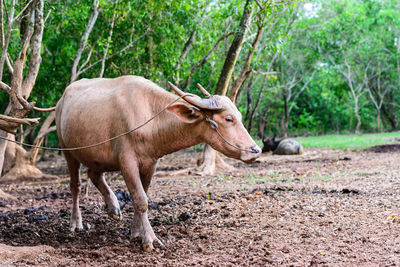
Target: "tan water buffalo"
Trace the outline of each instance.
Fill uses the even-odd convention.
[[[159,158],[167,154],[204,142],[227,156],[247,162],[255,160],[260,154],[261,150],[252,139],[241,122],[241,115],[235,106],[227,97],[210,95],[199,85],[206,97],[204,100],[195,95],[186,95],[173,85],[169,84],[183,98],[172,104],[178,97],[144,78],[136,76],[125,76],[113,79],[83,79],[73,83],[67,87],[56,108],[57,131],[61,147],[66,148],[75,148],[99,143],[129,131],[142,124],[167,106],[168,108],[147,124],[139,129],[94,147],[64,152],[71,178],[70,185],[73,201],[71,220],[71,230],[83,229],[81,213],[79,207],[80,179],[80,165],[83,164],[88,167],[88,176],[103,196],[109,215],[117,218],[121,216],[119,204],[114,194],[103,177],[103,172],[120,170],[133,200],[134,210],[132,237],[141,237],[144,251],[152,251],[154,241],[163,245],[155,235],[148,219],[148,199],[146,193],[148,189]]]

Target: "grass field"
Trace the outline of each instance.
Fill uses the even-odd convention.
[[[302,138],[296,138],[297,141],[301,143],[305,147],[327,147],[339,149],[343,149],[347,148],[351,149],[362,148],[366,148],[378,145],[385,144],[400,143],[400,132],[391,132],[389,133],[368,134],[358,135],[331,135],[317,136],[313,136]]]

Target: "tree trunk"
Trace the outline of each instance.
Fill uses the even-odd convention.
[[[353,125],[353,116],[349,116],[348,129],[349,134],[351,131],[352,133]]]
[[[15,164],[13,168],[2,177],[2,181],[13,181],[17,179],[30,179],[28,180],[43,178],[47,178],[52,179],[57,177],[51,175],[43,174],[34,164],[31,160],[30,153],[26,152],[21,146],[17,145],[15,147],[16,149]]]
[[[3,171],[3,166],[8,159],[6,159],[5,154],[7,147],[8,146],[10,142],[6,141],[7,140],[0,139],[0,178],[3,174],[4,170]],[[3,137],[10,139],[14,135],[11,135],[5,131],[1,130],[0,131],[0,136]],[[5,111],[5,115],[8,115],[11,109],[11,105],[9,104]],[[7,163],[5,164],[12,165],[11,163]]]
[[[359,135],[361,131],[361,118],[359,114],[358,98],[356,98],[354,102],[354,114],[357,122],[355,130],[355,134]]]
[[[237,32],[233,40],[227,55],[218,81],[216,90],[215,94],[224,96],[226,95],[229,84],[236,62],[241,50],[244,39],[250,25],[253,10],[252,5],[252,0],[247,0],[244,9],[241,21]],[[203,152],[203,164],[199,167],[199,171],[204,174],[208,174],[210,175],[215,174],[217,168],[221,167],[223,171],[226,167],[226,165],[216,151],[206,144]]]
[[[267,77],[265,77],[262,85],[258,92],[257,96],[257,100],[253,108],[251,109],[249,118],[248,119],[247,129],[250,133],[253,126],[254,117],[256,113],[257,108],[258,108],[261,101],[263,97],[262,92],[263,94],[264,89],[264,85],[265,87],[267,81]],[[249,90],[250,92],[250,89]]]
[[[390,103],[394,103],[393,97],[393,93],[389,93],[388,95],[389,101],[387,101],[388,103],[388,105],[383,104],[381,108],[382,114],[388,121],[391,127],[391,130],[393,130],[397,129],[397,118],[395,114],[390,107]]]
[[[265,133],[265,129],[268,122],[269,112],[270,112],[270,108],[271,107],[267,106],[267,110],[264,112],[265,114],[260,115],[259,124],[259,130],[258,134],[259,138],[264,139]]]
[[[44,0],[37,0],[35,4],[33,4],[34,12],[34,31],[30,41],[31,52],[29,61],[28,72],[22,84],[22,96],[26,99],[28,99],[33,88],[37,77],[41,62],[41,47],[43,34],[44,24],[43,12],[44,4]]]
[[[15,160],[16,154],[16,144],[12,142],[8,142],[6,148],[4,155],[4,160],[3,169],[1,174],[0,177],[11,170],[14,167],[16,159]],[[11,134],[9,134],[7,138],[12,139],[10,140],[15,140],[15,136]]]
[[[237,32],[233,40],[227,55],[218,81],[216,90],[215,94],[225,96],[227,92],[230,80],[238,57],[240,53],[245,36],[250,26],[252,13],[253,12],[252,5],[252,0],[247,0],[244,9],[241,21]]]
[[[35,140],[33,143],[36,146],[41,146],[41,145],[48,134],[52,131],[56,130],[55,127],[50,127],[53,122],[55,119],[55,111],[52,111],[43,123]],[[39,150],[38,148],[32,148],[29,153],[29,158],[33,165],[37,162],[37,157]]]
[[[203,151],[202,158],[198,160],[197,165],[198,163],[200,174],[209,175],[213,175],[216,171],[223,172],[233,171],[235,167],[229,166],[231,165],[225,163],[221,155],[215,150],[210,146],[206,144]]]
[[[4,65],[7,58],[8,49],[12,28],[14,18],[15,6],[15,0],[11,2],[10,10],[8,14],[8,23],[6,29],[5,36],[3,28],[4,22],[4,17],[3,12],[8,9],[4,5],[5,2],[1,1],[0,5],[2,9],[0,10],[1,14],[1,42],[2,52],[0,58],[0,81],[2,80]],[[5,161],[5,154],[8,142],[5,140],[0,140],[0,178],[3,172],[3,165]],[[11,136],[7,132],[0,130],[0,136],[8,138]],[[11,106],[9,105],[6,110],[5,115],[9,113]]]
[[[106,46],[104,51],[103,56],[101,63],[101,68],[99,76],[99,78],[102,78],[104,74],[105,68],[105,64],[107,57],[109,49],[110,44],[112,39],[113,31],[114,26],[116,17],[116,13],[115,9],[116,7],[114,4],[114,12],[113,14],[111,23],[109,33],[107,40]]]
[[[11,87],[9,91],[10,100],[9,107],[5,113],[21,121],[29,121],[26,117],[33,107],[32,103],[28,103],[27,100],[34,86],[41,62],[41,57],[40,53],[44,26],[43,15],[44,0],[36,0],[31,5],[29,12],[26,16],[28,19],[24,21],[25,25],[21,23],[20,27],[25,29],[24,38],[24,44],[19,56],[15,61]],[[4,176],[18,178],[19,174],[26,176],[44,176],[41,172],[32,165],[30,168],[21,163],[25,161],[25,157],[27,153],[22,147],[15,146],[14,152],[11,146],[7,151],[6,147],[8,142],[4,140],[0,140],[0,173],[5,173],[5,168],[3,172],[3,165],[7,168],[12,165],[14,159],[16,165]],[[28,70],[24,79],[24,69],[27,57],[27,53],[29,44],[31,48]],[[13,156],[15,150],[15,158]],[[14,132],[19,127],[16,127]]]
[[[355,115],[357,122],[357,124],[355,130],[355,134],[359,135],[361,132],[361,118],[359,114],[358,110],[355,110]]]
[[[231,35],[233,34],[233,32],[229,32],[231,33],[225,34],[219,38],[212,48],[208,51],[207,55],[205,56],[200,60],[194,64],[190,71],[190,73],[186,78],[182,86],[183,87],[183,91],[186,92],[186,91],[189,86],[195,71],[205,64],[212,53],[219,44],[219,43],[227,38]]]
[[[6,156],[6,152],[9,142],[4,140],[0,140],[0,178],[3,174],[3,173],[7,172],[13,164],[13,160]],[[13,135],[10,134],[4,131],[0,131],[0,136],[3,137],[10,139]]]
[[[361,120],[359,115],[357,113],[356,117],[357,123],[355,131],[355,134],[360,135],[361,131]]]
[[[15,0],[12,0],[9,13],[8,14],[8,22],[5,35],[3,40],[3,34],[2,37],[2,53],[0,59],[0,80],[2,80],[4,65],[7,59],[8,48],[12,30],[13,20],[14,22],[15,4]],[[2,13],[4,8],[6,11],[6,7],[2,5],[6,2],[1,1],[1,9]],[[3,21],[3,13],[2,15],[2,23]],[[3,24],[0,26],[3,27]]]
[[[285,115],[282,125],[282,135],[285,139],[288,135],[287,133],[288,127],[288,120],[286,116]]]
[[[255,79],[254,80],[254,75],[250,75],[249,79],[247,80],[247,84],[244,88],[244,86],[239,87],[235,101],[235,105],[238,106],[240,103],[241,97],[244,91],[251,90],[253,83]]]
[[[283,94],[284,108],[284,115],[282,119],[282,123],[281,125],[283,137],[287,137],[288,123],[289,119],[289,115],[288,104],[287,97],[286,93]]]
[[[259,22],[259,24],[256,36],[249,51],[245,61],[244,65],[240,74],[233,84],[230,94],[230,98],[232,102],[236,103],[236,98],[238,94],[239,89],[247,78],[251,72],[250,66],[254,53],[256,50],[262,35],[263,31],[263,27],[261,22]]]
[[[378,133],[382,132],[382,128],[381,117],[380,110],[378,110],[377,113],[377,118],[376,116],[377,124],[377,132],[380,132]]]
[[[197,34],[198,29],[201,25],[206,17],[207,12],[208,12],[211,1],[210,1],[204,9],[203,13],[193,30],[191,32],[187,41],[184,45],[181,55],[176,66],[176,83],[180,84],[180,77],[179,72],[181,68],[182,63],[186,57],[190,49]]]
[[[252,113],[252,105],[253,101],[252,97],[251,90],[247,90],[247,110],[245,116],[244,125],[246,125],[246,128],[249,129],[250,125],[250,121]]]
[[[78,69],[79,63],[82,56],[82,54],[87,44],[87,41],[94,26],[98,16],[99,12],[99,0],[94,0],[93,3],[93,9],[90,17],[85,31],[81,38],[80,42],[73,65],[71,73],[70,83],[77,80],[79,78],[80,72]]]

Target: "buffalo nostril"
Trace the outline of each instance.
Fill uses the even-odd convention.
[[[258,154],[261,153],[261,149],[257,146],[252,146],[250,149],[252,153]]]

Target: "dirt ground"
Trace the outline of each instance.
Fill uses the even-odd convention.
[[[80,207],[83,213],[84,231],[69,233],[71,197],[69,190],[67,169],[61,157],[55,156],[39,165],[47,173],[58,175],[59,179],[34,181],[26,180],[17,184],[1,184],[0,188],[18,198],[17,202],[0,201],[0,266],[7,266],[160,266],[186,266],[193,265],[218,266],[400,266],[400,145],[388,145],[364,150],[307,149],[305,154],[300,156],[280,156],[264,155],[257,161],[249,165],[233,160],[226,160],[237,168],[234,172],[216,176],[199,176],[192,172],[188,173],[185,168],[194,167],[200,153],[192,150],[181,151],[161,159],[149,193],[150,206],[149,218],[156,234],[164,243],[165,247],[148,254],[141,252],[139,240],[130,241],[130,219],[133,215],[133,209],[125,186],[119,173],[108,174],[107,177],[122,206],[123,218],[120,222],[107,218],[101,196],[93,186],[89,184],[87,196],[83,191]],[[83,188],[88,183],[83,173]]]

